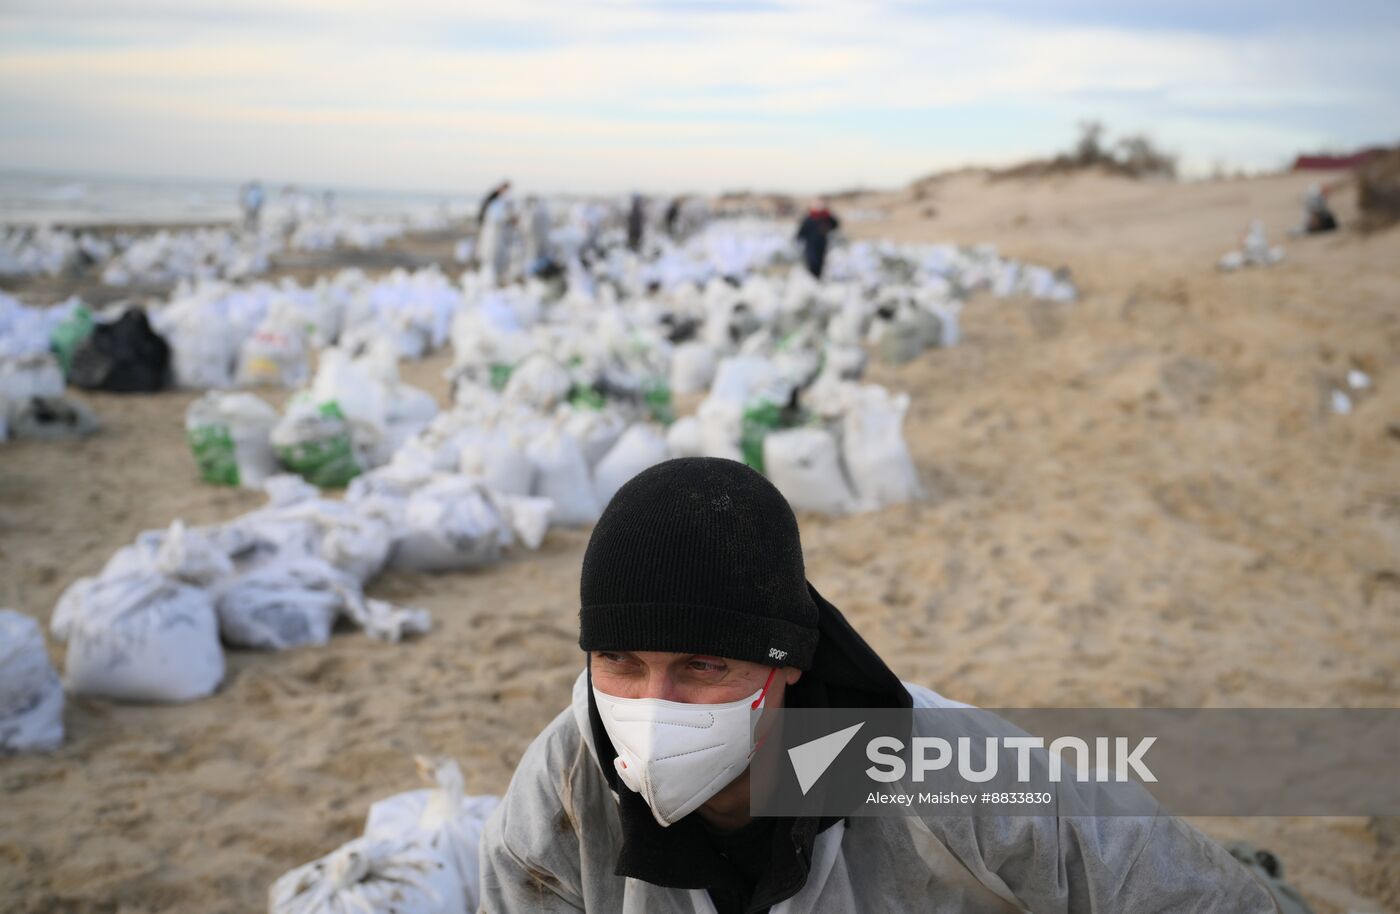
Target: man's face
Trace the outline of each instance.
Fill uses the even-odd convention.
[[[722,704],[747,698],[762,689],[773,667],[736,659],[696,654],[647,651],[592,651],[591,656],[592,684],[602,693],[622,698],[651,698],[683,703]],[[785,687],[797,681],[802,672],[794,667],[784,667],[774,676],[765,701],[765,708],[781,707]]]

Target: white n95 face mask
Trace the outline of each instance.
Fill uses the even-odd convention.
[[[618,754],[613,764],[623,783],[642,796],[659,824],[667,828],[705,803],[744,771],[754,750],[752,712],[763,708],[772,673],[764,687],[743,700],[721,704],[693,704],[654,699],[629,699],[608,695],[593,687],[593,695],[604,727]]]

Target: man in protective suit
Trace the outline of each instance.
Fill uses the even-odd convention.
[[[736,461],[705,457],[670,460],[640,473],[618,491],[591,534],[581,575],[580,644],[588,657],[570,703],[528,748],[481,842],[483,912],[873,912],[1118,912],[1179,911],[1260,914],[1277,910],[1267,891],[1218,845],[1174,818],[955,817],[752,818],[749,813],[750,711],[782,707],[961,707],[930,690],[903,683],[806,579],[796,519],[782,495],[763,475]],[[686,751],[667,733],[693,725],[715,729],[706,749]]]

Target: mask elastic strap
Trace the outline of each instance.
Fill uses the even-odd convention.
[[[757,710],[764,700],[778,667],[770,668],[770,672],[766,680],[763,688],[759,695],[751,705],[751,710]]]

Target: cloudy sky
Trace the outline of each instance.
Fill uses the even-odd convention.
[[[1146,131],[1198,172],[1218,161],[1253,168],[1281,165],[1298,150],[1400,139],[1400,1],[1210,0],[1140,3],[1129,0],[864,0],[249,0],[0,0],[0,167],[100,174],[263,179],[424,190],[476,189],[506,174],[532,189],[590,191],[891,186],[951,165],[1013,161],[1069,146],[1079,120],[1096,116],[1115,132]]]

